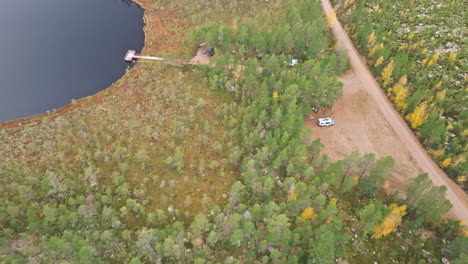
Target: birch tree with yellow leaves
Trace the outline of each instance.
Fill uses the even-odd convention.
[[[309,220],[315,217],[316,215],[312,207],[309,206],[308,208],[307,206],[301,214],[301,216],[300,216],[303,221]]]
[[[417,129],[418,128],[426,122],[429,117],[429,112],[427,102],[423,102],[411,113],[406,116],[406,119],[410,122],[413,129]]]
[[[392,74],[394,67],[394,60],[391,60],[383,70],[381,74],[383,82],[383,86],[385,87],[387,86],[393,81]]]
[[[392,210],[383,220],[374,230],[374,235],[371,237],[378,239],[384,237],[397,230],[398,226],[400,225],[402,221],[402,217],[406,214],[406,205],[399,206],[396,204],[392,204],[388,207],[392,209]]]
[[[390,97],[393,101],[399,110],[404,113],[408,107],[407,100],[409,94],[409,90],[407,86],[406,87],[407,79],[406,75],[404,75],[404,76],[400,78],[398,82],[391,88],[387,91]]]

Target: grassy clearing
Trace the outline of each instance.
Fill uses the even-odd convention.
[[[221,196],[226,193],[232,182],[235,175],[226,160],[228,149],[221,143],[226,127],[222,116],[214,114],[216,106],[226,105],[230,98],[208,93],[198,74],[183,70],[148,64],[138,69],[138,77],[128,76],[120,81],[134,87],[140,87],[137,91],[124,89],[119,93],[107,97],[102,104],[88,107],[74,111],[62,116],[52,117],[45,116],[41,126],[30,125],[2,130],[0,141],[3,142],[0,154],[3,158],[2,167],[9,163],[24,162],[40,179],[49,173],[57,175],[59,181],[74,180],[77,184],[94,185],[96,189],[115,188],[128,188],[128,195],[133,194],[151,211],[158,209],[166,210],[170,205],[185,217],[205,210],[208,204],[222,204],[224,200]],[[12,175],[2,175],[8,178]]]

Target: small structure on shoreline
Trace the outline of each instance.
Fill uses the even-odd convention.
[[[124,58],[126,60],[124,61],[130,62],[134,60],[135,59],[144,59],[153,60],[164,61],[164,58],[159,57],[145,56],[142,55],[135,52],[137,51],[134,50],[128,50]]]

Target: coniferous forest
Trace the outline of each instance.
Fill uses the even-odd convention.
[[[331,108],[342,94],[342,83],[337,79],[349,69],[347,57],[337,49],[318,0],[237,1],[212,1],[218,12],[215,16],[204,0],[182,1],[153,1],[151,8],[169,10],[183,14],[197,11],[180,40],[180,45],[185,45],[180,54],[190,54],[198,44],[203,43],[217,50],[209,65],[188,65],[180,67],[164,64],[139,64],[132,68],[96,106],[82,107],[61,115],[44,115],[40,121],[9,127],[0,127],[0,226],[0,263],[357,263],[441,263],[442,258],[456,264],[468,262],[467,233],[463,223],[443,217],[453,207],[444,197],[446,188],[433,186],[425,173],[408,181],[404,199],[388,190],[388,178],[395,161],[391,156],[378,158],[372,153],[350,152],[344,159],[334,162],[320,150],[324,147],[318,139],[309,145],[307,139],[312,131],[302,128],[312,107]],[[292,58],[301,62],[294,67],[287,67]]]

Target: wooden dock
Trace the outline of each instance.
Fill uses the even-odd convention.
[[[158,57],[148,56],[144,56],[140,54],[137,54],[135,50],[128,50],[124,58],[126,60],[124,61],[130,62],[136,59],[146,59],[151,60],[164,61],[164,58]]]

